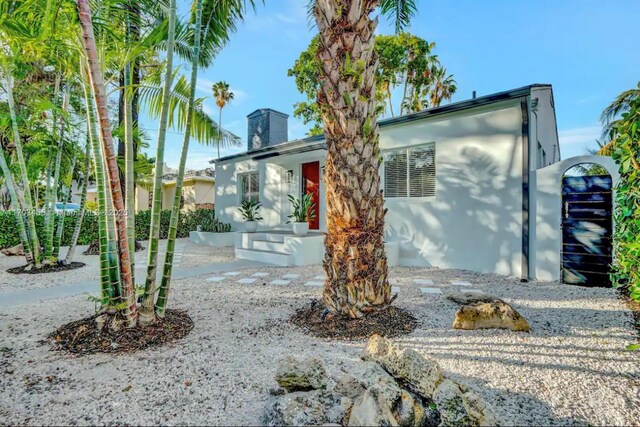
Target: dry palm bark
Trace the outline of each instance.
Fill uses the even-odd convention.
[[[380,185],[379,168],[382,160],[379,149],[378,130],[375,113],[375,74],[377,59],[374,50],[374,32],[377,22],[368,16],[380,2],[373,0],[315,0],[314,14],[319,31],[318,55],[321,62],[321,88],[318,94],[328,152],[324,176],[327,195],[326,219],[328,232],[325,241],[326,252],[323,264],[327,275],[323,298],[329,312],[353,318],[362,317],[366,312],[388,305],[391,301],[391,291],[387,276],[387,260],[383,242],[385,210]]]
[[[134,285],[132,280],[131,267],[128,244],[127,227],[124,202],[120,182],[119,174],[107,108],[107,100],[105,92],[105,85],[99,61],[88,0],[77,0],[78,14],[82,32],[82,40],[86,55],[90,80],[93,87],[93,92],[104,155],[115,217],[117,238],[117,247],[119,256],[121,296],[125,306],[123,310],[128,327],[135,326],[137,316]],[[113,212],[106,212],[103,214],[108,215]]]

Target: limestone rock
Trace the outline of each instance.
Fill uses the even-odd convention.
[[[1,253],[7,256],[24,256],[24,248],[22,244],[18,244],[18,245],[0,250]]]
[[[447,295],[446,298],[452,301],[462,305],[480,303],[503,302],[501,299],[492,296],[488,294],[483,293],[471,292],[455,292]]]
[[[439,412],[441,419],[441,425],[448,426],[484,426],[497,425],[495,417],[490,409],[482,399],[473,392],[449,379],[445,379],[438,387],[434,393],[433,399]]]
[[[295,392],[285,394],[274,399],[268,407],[266,412],[262,420],[263,424],[271,426],[295,426],[335,424],[342,425],[347,411],[352,406],[352,400],[336,393],[323,390],[314,390],[307,392]]]
[[[360,397],[356,399],[352,407],[347,426],[399,426],[390,408],[386,403],[384,397],[381,397],[375,389],[367,389]]]
[[[354,399],[361,395],[365,390],[366,388],[362,381],[353,376],[354,375],[346,374],[338,378],[334,387],[334,391],[344,396]]]
[[[312,358],[302,359],[291,356],[289,356],[280,363],[276,372],[276,380],[280,386],[290,392],[297,391],[304,391],[322,389],[326,388],[327,380],[327,372],[322,362],[316,358]]]
[[[477,303],[462,306],[456,313],[452,328],[457,329],[472,330],[477,329],[496,328],[509,329],[513,331],[530,331],[530,327],[526,319],[508,304],[502,301],[497,301],[488,303]]]
[[[426,399],[430,399],[438,384],[443,380],[443,375],[437,361],[423,356],[414,350],[410,349],[401,350],[389,340],[378,335],[373,335],[363,353],[363,359],[377,362],[391,375],[410,390]]]

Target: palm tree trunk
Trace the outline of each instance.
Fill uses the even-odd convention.
[[[155,318],[154,312],[156,288],[157,266],[160,223],[160,216],[162,205],[162,178],[165,146],[173,72],[173,55],[175,44],[176,8],[176,0],[170,0],[169,24],[163,94],[155,162],[153,194],[152,199],[152,207],[149,238],[148,263],[144,294],[140,314],[140,322],[144,324],[152,322]]]
[[[387,261],[383,242],[385,210],[380,185],[379,169],[381,162],[378,131],[375,114],[376,92],[375,71],[378,63],[373,48],[376,22],[368,16],[379,2],[373,0],[316,0],[314,13],[319,31],[318,55],[322,65],[320,74],[321,88],[318,95],[327,146],[327,156],[324,178],[327,196],[326,218],[328,231],[325,240],[326,253],[323,264],[327,276],[323,296],[326,307],[332,313],[357,319],[367,312],[391,303],[391,291],[387,276]]]
[[[59,250],[61,245],[62,237],[64,229],[64,224],[66,216],[66,209],[67,201],[69,197],[69,191],[71,184],[76,161],[76,157],[74,153],[71,164],[69,174],[67,178],[63,184],[62,192],[63,198],[63,209],[57,226],[55,239],[54,244],[53,253],[53,257],[57,260],[59,256]]]
[[[125,197],[127,228],[129,256],[131,261],[130,266],[133,284],[135,282],[135,216],[134,171],[134,149],[133,128],[132,97],[130,92],[131,84],[131,73],[132,69],[130,61],[125,65],[124,74],[124,99],[125,163]],[[130,34],[130,27],[129,18],[126,17],[127,34]]]
[[[117,278],[117,263],[110,263],[109,244],[110,235],[107,224],[110,222],[110,218],[106,213],[108,208],[107,203],[105,185],[104,169],[101,151],[95,126],[95,118],[94,107],[91,101],[89,92],[88,81],[83,84],[87,116],[87,129],[89,141],[93,154],[96,182],[99,222],[98,220],[99,232],[100,262],[100,272],[101,298],[103,306],[109,306],[115,303],[115,287],[111,279],[113,277]],[[111,271],[115,268],[115,272]],[[117,287],[117,279],[115,284]]]
[[[53,180],[51,191],[51,203],[54,209],[56,204],[58,201],[58,190],[60,178],[60,172],[62,160],[62,154],[64,146],[65,131],[66,127],[65,119],[64,115],[61,119],[59,137],[56,154],[55,161]],[[46,262],[53,262],[57,261],[56,248],[54,240],[55,219],[57,215],[56,215],[54,210],[53,217],[49,217],[48,226],[45,230],[44,255]],[[62,108],[63,114],[67,112],[69,100],[69,85],[67,84],[64,91]]]
[[[124,217],[125,207],[120,186],[119,172],[113,142],[108,113],[104,82],[101,68],[98,59],[98,54],[95,41],[90,10],[88,0],[77,0],[79,21],[82,28],[83,40],[90,76],[100,129],[102,146],[105,157],[109,179],[109,186],[115,213],[118,252],[120,272],[120,284],[122,293],[121,297],[127,308],[123,310],[127,326],[131,327],[135,326],[137,318],[137,310],[135,298],[135,291],[130,266],[126,218]]]
[[[33,251],[31,247],[21,207],[16,191],[15,183],[13,179],[12,173],[6,161],[4,150],[0,146],[0,169],[4,176],[6,186],[10,195],[11,205],[13,209],[18,230],[21,242],[23,246],[26,260],[28,264],[34,262],[34,258]]]
[[[89,136],[87,136],[85,151],[84,176],[81,193],[80,208],[74,228],[74,230],[71,241],[70,246],[65,258],[65,264],[69,264],[72,262],[79,237],[85,212],[85,207],[87,192],[89,178],[90,160],[90,143]]]
[[[40,247],[35,224],[35,214],[30,191],[30,186],[18,126],[13,93],[13,77],[9,69],[5,69],[6,82],[5,89],[10,112],[10,116],[12,127],[13,139],[20,169],[21,174],[22,186],[26,191],[24,191],[24,204],[23,208],[27,210],[28,228],[27,228],[33,254],[35,267],[38,268],[41,266],[40,261]]]
[[[219,107],[219,122],[218,120],[219,136],[217,146],[217,157],[219,160],[220,156],[220,146],[222,138],[222,131],[223,133],[222,124],[222,107]]]
[[[167,304],[171,280],[175,244],[184,176],[194,112],[195,108],[195,94],[198,72],[198,61],[200,50],[200,46],[202,18],[202,6],[203,0],[196,0],[194,33],[194,41],[192,57],[192,63],[191,82],[188,105],[188,109],[185,130],[179,166],[176,181],[176,185],[174,199],[168,233],[167,246],[161,283],[155,309],[157,317],[164,317]]]

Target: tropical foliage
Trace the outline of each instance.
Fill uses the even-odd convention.
[[[259,221],[263,219],[260,214],[261,203],[252,199],[247,200],[243,200],[240,207],[237,209],[241,212],[242,218],[246,221]]]
[[[99,226],[103,222],[96,212],[87,211],[82,215],[77,211],[65,215],[63,236],[61,242],[61,246],[70,246],[75,242],[79,245],[87,245],[99,239]],[[182,238],[188,237],[190,231],[195,231],[199,225],[204,232],[231,232],[231,224],[220,222],[211,209],[196,209],[194,210],[184,210],[180,212],[178,231],[177,237]],[[0,249],[14,246],[20,244],[20,237],[17,230],[15,217],[11,211],[0,211]],[[148,240],[149,232],[151,217],[151,210],[145,210],[135,214],[135,234],[136,240]],[[161,211],[159,235],[161,239],[167,239],[171,210],[166,209]],[[44,216],[41,212],[35,216],[36,230],[42,234],[44,228]],[[53,219],[56,226],[61,222],[62,215],[54,212]],[[76,238],[75,230],[80,230]],[[77,226],[82,221],[82,227]]]
[[[102,311],[115,314],[111,327],[115,328],[153,322],[166,311],[175,238],[182,235],[177,229],[185,224],[179,201],[190,139],[194,138],[205,144],[238,144],[239,138],[225,131],[201,109],[203,100],[194,97],[198,68],[209,66],[222,48],[252,2],[240,0],[194,0],[190,14],[184,19],[177,16],[176,1],[159,2],[122,0],[96,1],[23,0],[0,2],[0,175],[10,201],[15,228],[20,241],[26,249],[26,261],[34,268],[71,260],[76,242],[84,243],[87,235],[97,236],[100,244],[100,274]],[[177,195],[166,226],[160,210],[160,193],[167,128],[173,128],[185,134],[177,179]],[[133,249],[140,229],[147,227],[150,238],[149,262],[142,311],[136,301]],[[145,146],[144,131],[138,127],[139,111],[142,107],[159,122],[155,169],[140,150]],[[137,184],[153,187],[153,208],[146,222],[136,223],[134,212],[134,191]],[[55,213],[57,203],[63,206],[71,199],[72,181],[80,184],[81,209],[73,218]],[[158,291],[155,284],[159,237],[169,238],[162,281]],[[97,187],[97,216],[85,215],[86,190],[91,180]],[[191,64],[189,77],[183,76],[173,66],[174,53]],[[228,226],[218,223],[211,214],[196,219],[212,230],[228,230]],[[65,260],[58,260],[60,244],[72,244]]]
[[[295,222],[308,222],[314,220],[316,216],[315,209],[314,211],[315,204],[312,200],[312,194],[306,193],[299,198],[289,194],[288,197],[292,207],[292,213],[287,217],[291,219],[286,223]]]
[[[620,180],[616,188],[614,218],[616,226],[614,233],[614,263],[612,277],[614,283],[628,291],[631,298],[640,301],[640,238],[640,180],[640,97],[629,100],[627,108],[612,126],[612,132],[616,135],[612,142],[613,158],[619,166]]]
[[[376,111],[379,116],[386,115],[394,117],[397,113],[401,115],[439,106],[444,101],[450,100],[457,89],[455,81],[442,65],[437,56],[432,53],[436,45],[410,33],[403,32],[393,35],[375,35],[374,48],[378,58],[378,66],[376,70]],[[320,125],[321,114],[316,100],[320,84],[319,78],[321,69],[317,56],[319,37],[314,37],[307,50],[303,51],[287,74],[294,77],[299,91],[307,97],[306,101],[296,103],[294,107],[294,116],[301,118],[304,123],[315,123],[309,134],[314,135],[322,133]],[[400,98],[394,102],[394,94]]]

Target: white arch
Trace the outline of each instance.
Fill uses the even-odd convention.
[[[546,174],[546,170],[555,166],[561,171],[559,178],[561,179],[566,172],[573,167],[584,163],[596,164],[605,169],[612,177],[614,186],[619,179],[618,167],[611,157],[606,156],[588,155],[572,157],[561,161],[540,170],[540,172],[544,170],[543,174]]]
[[[532,172],[530,183],[530,237],[529,256],[530,275],[539,280],[560,280],[562,233],[561,228],[562,194],[561,183],[565,172],[576,165],[587,163],[597,164],[602,167],[611,175],[614,188],[620,177],[617,166],[611,157],[588,155],[569,158]]]

